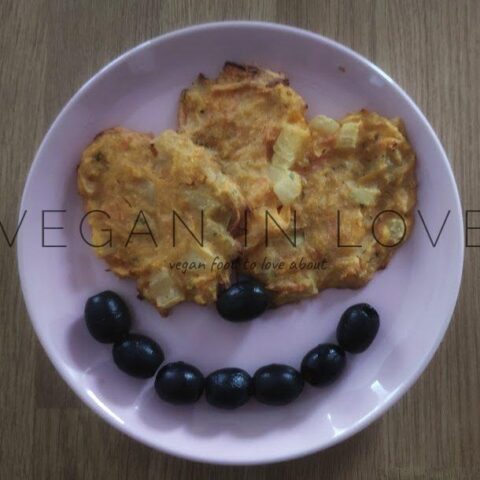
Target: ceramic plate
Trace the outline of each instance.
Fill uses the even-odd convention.
[[[167,34],[136,47],[106,66],[82,87],[66,105],[44,138],[30,171],[23,196],[20,215],[27,210],[18,238],[18,258],[22,287],[33,326],[52,363],[77,395],[115,428],[156,449],[195,460],[229,464],[255,464],[289,459],[323,449],[348,438],[375,420],[406,392],[426,367],[444,335],[454,309],[460,285],[464,250],[461,204],[449,162],[431,126],[410,98],[381,70],[348,48],[315,34],[290,27],[266,23],[228,22],[200,25]],[[251,323],[233,324],[220,319],[214,308],[183,304],[175,309],[168,318],[162,318],[148,303],[137,300],[134,282],[115,278],[82,239],[78,230],[83,213],[81,200],[76,190],[76,169],[82,150],[100,130],[117,125],[157,133],[167,128],[175,128],[178,97],[182,89],[190,85],[199,72],[214,77],[226,60],[252,64],[287,73],[293,87],[308,101],[310,115],[322,113],[336,118],[364,107],[388,116],[400,116],[405,122],[408,135],[418,155],[418,207],[426,225],[416,212],[416,228],[406,245],[398,251],[390,265],[361,290],[328,290],[315,298],[269,312]],[[131,378],[114,368],[110,346],[97,343],[88,335],[82,316],[85,298],[105,289],[116,290],[127,299],[134,314],[135,329],[156,339],[163,347],[168,361],[182,360],[195,364],[205,373],[224,366],[239,366],[253,373],[258,366],[274,362],[299,365],[304,353],[319,343],[332,339],[340,314],[351,304],[365,301],[377,306],[383,324],[372,347],[361,355],[350,357],[347,371],[337,383],[323,390],[307,387],[299,399],[287,407],[269,407],[253,401],[236,411],[218,411],[203,400],[191,407],[171,407],[154,396],[153,379],[146,381]]]

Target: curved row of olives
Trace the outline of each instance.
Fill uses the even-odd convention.
[[[351,306],[342,315],[336,331],[338,345],[330,343],[319,344],[305,355],[302,361],[300,371],[288,365],[272,364],[259,368],[252,377],[241,368],[222,368],[211,373],[205,377],[195,366],[179,361],[162,365],[165,358],[161,347],[149,337],[136,333],[130,333],[131,317],[128,307],[119,295],[111,291],[105,291],[87,299],[84,312],[87,328],[96,340],[103,343],[113,343],[113,358],[116,365],[124,372],[134,377],[149,378],[155,376],[155,390],[161,399],[175,405],[195,403],[204,392],[208,403],[218,408],[231,409],[243,406],[252,396],[265,405],[285,405],[296,399],[303,390],[305,382],[317,387],[328,385],[337,379],[346,367],[346,352],[359,353],[367,349],[375,338],[379,328],[379,316],[374,308],[364,303]],[[243,298],[250,301],[251,313],[258,313],[265,304],[257,285],[250,284],[245,280],[231,287],[240,291]],[[234,314],[234,310],[228,310],[230,320],[241,321],[252,318],[245,314]],[[222,303],[216,307],[222,312]]]

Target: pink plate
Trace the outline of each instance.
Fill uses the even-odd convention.
[[[21,213],[28,210],[18,237],[18,259],[22,287],[33,326],[46,352],[63,378],[84,402],[116,428],[147,445],[172,454],[201,461],[228,464],[256,464],[290,459],[329,447],[353,435],[379,417],[409,389],[428,364],[443,337],[452,315],[460,286],[464,251],[463,224],[459,196],[448,160],[431,126],[410,98],[381,70],[354,52],[319,35],[286,26],[254,22],[229,22],[201,25],[173,32],[142,44],[113,61],[85,84],[66,105],[44,138],[33,164],[23,194]],[[200,72],[213,77],[227,60],[254,64],[286,73],[295,89],[306,99],[311,115],[321,113],[335,117],[366,107],[387,116],[401,116],[418,156],[419,199],[418,207],[434,241],[447,214],[451,212],[434,248],[418,214],[413,235],[385,270],[377,274],[368,286],[359,290],[330,290],[313,299],[275,310],[248,324],[233,324],[220,319],[213,307],[205,308],[187,304],[176,307],[169,318],[161,318],[151,305],[137,300],[134,282],[117,279],[82,240],[78,231],[83,207],[76,191],[76,168],[82,150],[100,130],[117,125],[156,133],[176,126],[176,111],[179,94]],[[253,401],[235,412],[218,411],[202,400],[193,407],[171,407],[155,397],[152,381],[135,380],[115,369],[109,347],[95,342],[87,333],[82,317],[84,302],[91,295],[106,288],[118,291],[129,301],[135,316],[135,329],[159,340],[169,361],[181,359],[196,365],[205,373],[223,366],[239,366],[253,373],[257,367],[271,362],[288,363],[298,367],[304,353],[320,342],[332,340],[340,314],[351,304],[365,300],[378,308],[382,321],[380,332],[371,348],[363,354],[350,357],[347,370],[339,382],[322,390],[307,387],[297,402],[285,407],[268,407]],[[63,244],[67,247],[42,247],[42,210],[66,210],[44,213],[45,226],[62,226],[63,230],[44,230],[45,244]]]

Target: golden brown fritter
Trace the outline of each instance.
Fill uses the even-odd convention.
[[[260,279],[272,293],[275,303],[280,304],[311,296],[326,288],[357,288],[366,284],[377,270],[384,268],[397,248],[407,239],[413,227],[413,210],[416,200],[415,155],[405,136],[401,123],[364,110],[347,116],[338,122],[323,116],[316,117],[310,122],[311,140],[307,155],[310,164],[298,171],[302,177],[303,190],[301,196],[292,206],[297,216],[297,247],[292,246],[283,233],[271,221],[269,231],[269,245],[257,244],[243,254],[251,267],[245,270]],[[291,211],[282,214],[283,220],[282,226],[293,239]],[[265,268],[265,256],[270,262],[270,268]],[[258,267],[252,271],[251,266],[254,261]],[[277,268],[283,260],[284,269]]]
[[[287,78],[282,74],[255,67],[226,63],[218,77],[212,80],[200,75],[192,87],[182,92],[179,107],[179,131],[188,135],[196,144],[206,146],[216,152],[223,172],[236,182],[244,195],[249,209],[249,227],[252,242],[259,238],[264,222],[264,208],[274,209],[281,204],[275,194],[269,171],[274,144],[282,130],[285,130],[284,137],[288,137],[290,131],[298,131],[303,134],[304,144],[307,140],[308,129],[305,119],[306,104],[300,95],[289,86]],[[302,145],[298,145],[297,158],[289,159],[303,163]],[[288,185],[286,189],[299,194],[297,178],[297,184]]]
[[[211,270],[211,263],[216,256],[224,263],[238,256],[240,246],[230,233],[239,221],[244,202],[242,195],[234,183],[222,173],[211,152],[193,144],[187,136],[167,130],[155,139],[148,135],[116,127],[100,134],[84,152],[78,170],[78,189],[84,200],[86,211],[100,210],[107,213],[95,212],[88,216],[92,232],[91,244],[104,246],[95,248],[97,255],[105,260],[112,271],[120,276],[136,278],[140,294],[154,304],[162,314],[166,314],[171,307],[184,300],[191,300],[201,304],[214,303],[218,285],[228,285],[230,281],[230,270]],[[107,241],[111,230],[112,234],[111,242]],[[202,210],[203,214],[203,239],[202,234]],[[175,221],[175,243],[173,226]]]

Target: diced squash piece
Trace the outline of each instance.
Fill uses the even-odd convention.
[[[309,124],[310,128],[323,137],[327,137],[335,134],[340,127],[339,123],[335,120],[329,117],[322,115],[317,115],[311,120]]]
[[[154,298],[157,307],[168,310],[170,308],[184,300],[185,298],[181,290],[177,286],[167,269],[163,268],[160,270],[152,274],[148,280],[148,285],[145,290],[149,298]]]
[[[337,140],[336,144],[338,148],[355,148],[357,144],[359,129],[359,123],[355,122],[348,122],[343,124],[338,132]]]
[[[362,205],[369,206],[374,205],[377,197],[380,193],[379,189],[375,187],[369,187],[359,186],[349,181],[347,184],[350,190],[350,197],[356,202]]]
[[[400,188],[395,192],[394,197],[396,208],[398,208],[401,213],[407,213],[411,205],[411,199],[407,192],[404,188]]]
[[[399,242],[405,234],[405,224],[403,220],[397,217],[388,220],[388,226],[390,237],[393,241],[395,243]]]
[[[298,125],[292,124],[285,124],[282,129],[273,147],[274,153],[272,159],[272,165],[285,168],[290,168],[295,162],[303,159],[305,149],[309,136],[309,130]]]
[[[274,182],[273,188],[274,192],[282,204],[283,205],[290,205],[294,200],[300,196],[302,190],[302,186],[301,177],[295,172],[284,170],[285,174],[279,178],[276,182]]]
[[[282,179],[289,172],[286,168],[278,166],[270,165],[268,167],[268,176],[273,185],[274,184]]]

